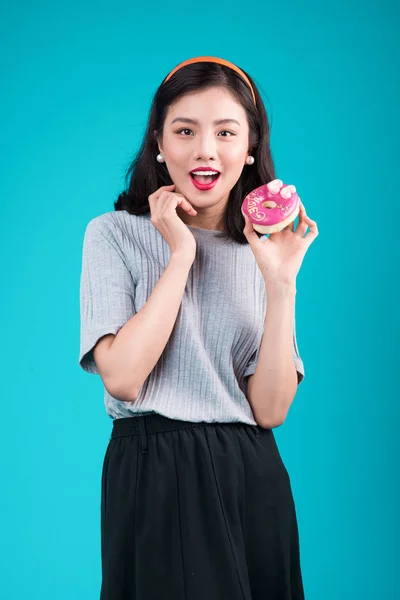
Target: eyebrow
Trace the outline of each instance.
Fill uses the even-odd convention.
[[[171,123],[171,125],[177,121],[198,125],[199,123],[197,120],[193,119],[180,117],[176,117]],[[237,124],[237,125],[241,126],[239,122],[235,119],[230,118],[226,118],[224,119],[219,119],[213,122],[214,125],[217,125],[224,124],[232,122]]]

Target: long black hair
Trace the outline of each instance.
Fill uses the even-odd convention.
[[[256,97],[256,106],[249,87],[238,73],[224,65],[208,62],[200,62],[187,65],[176,71],[166,83],[162,82],[155,94],[152,102],[145,134],[140,148],[128,169],[125,178],[127,189],[120,194],[114,205],[115,211],[124,210],[134,215],[150,214],[148,197],[161,186],[173,184],[165,163],[157,163],[156,156],[159,151],[157,141],[162,132],[168,107],[186,94],[216,86],[224,87],[240,102],[246,112],[249,125],[249,153],[256,159],[252,166],[245,165],[238,181],[231,190],[225,216],[225,228],[219,237],[230,238],[242,244],[248,243],[243,231],[245,223],[241,210],[241,205],[245,196],[254,189],[275,179],[275,171],[270,146],[270,128],[266,110],[259,91],[250,76],[244,71],[251,83]]]

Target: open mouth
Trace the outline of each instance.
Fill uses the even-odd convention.
[[[211,183],[217,179],[220,175],[220,173],[216,172],[215,173],[208,175],[201,175],[193,173],[190,173],[191,176],[193,180],[201,184],[207,184]]]
[[[190,173],[191,179],[196,188],[204,190],[211,189],[216,183],[220,176],[219,172],[208,171],[204,171],[200,172],[192,171]]]

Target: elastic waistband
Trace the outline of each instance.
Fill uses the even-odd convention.
[[[153,433],[171,431],[191,427],[210,425],[210,423],[185,421],[171,419],[159,414],[152,414],[133,417],[127,417],[114,419],[113,423],[113,427],[111,435],[111,439],[124,436],[139,435],[145,431],[148,433]]]
[[[113,426],[110,439],[120,438],[126,436],[140,436],[140,447],[143,454],[148,453],[148,443],[147,434],[162,432],[173,431],[181,429],[197,427],[215,427],[250,428],[258,435],[261,428],[259,425],[254,426],[241,422],[197,422],[177,420],[166,417],[157,413],[152,414],[142,415],[135,417],[127,417],[114,419]]]
[[[142,415],[134,417],[127,417],[114,419],[112,428],[111,439],[125,436],[140,435],[144,433],[154,433],[172,431],[186,428],[199,427],[205,426],[210,427],[214,426],[251,428],[253,431],[261,429],[259,425],[252,425],[241,422],[195,422],[182,420],[172,419],[157,413],[152,414]]]

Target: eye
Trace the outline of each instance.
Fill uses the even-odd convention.
[[[230,135],[228,136],[221,136],[224,137],[228,137],[236,135],[233,132],[225,130],[224,130],[219,133],[227,133]]]
[[[183,128],[179,130],[176,133],[180,134],[185,131],[187,131],[191,132],[191,130],[187,128]],[[184,137],[187,135],[182,136]]]

